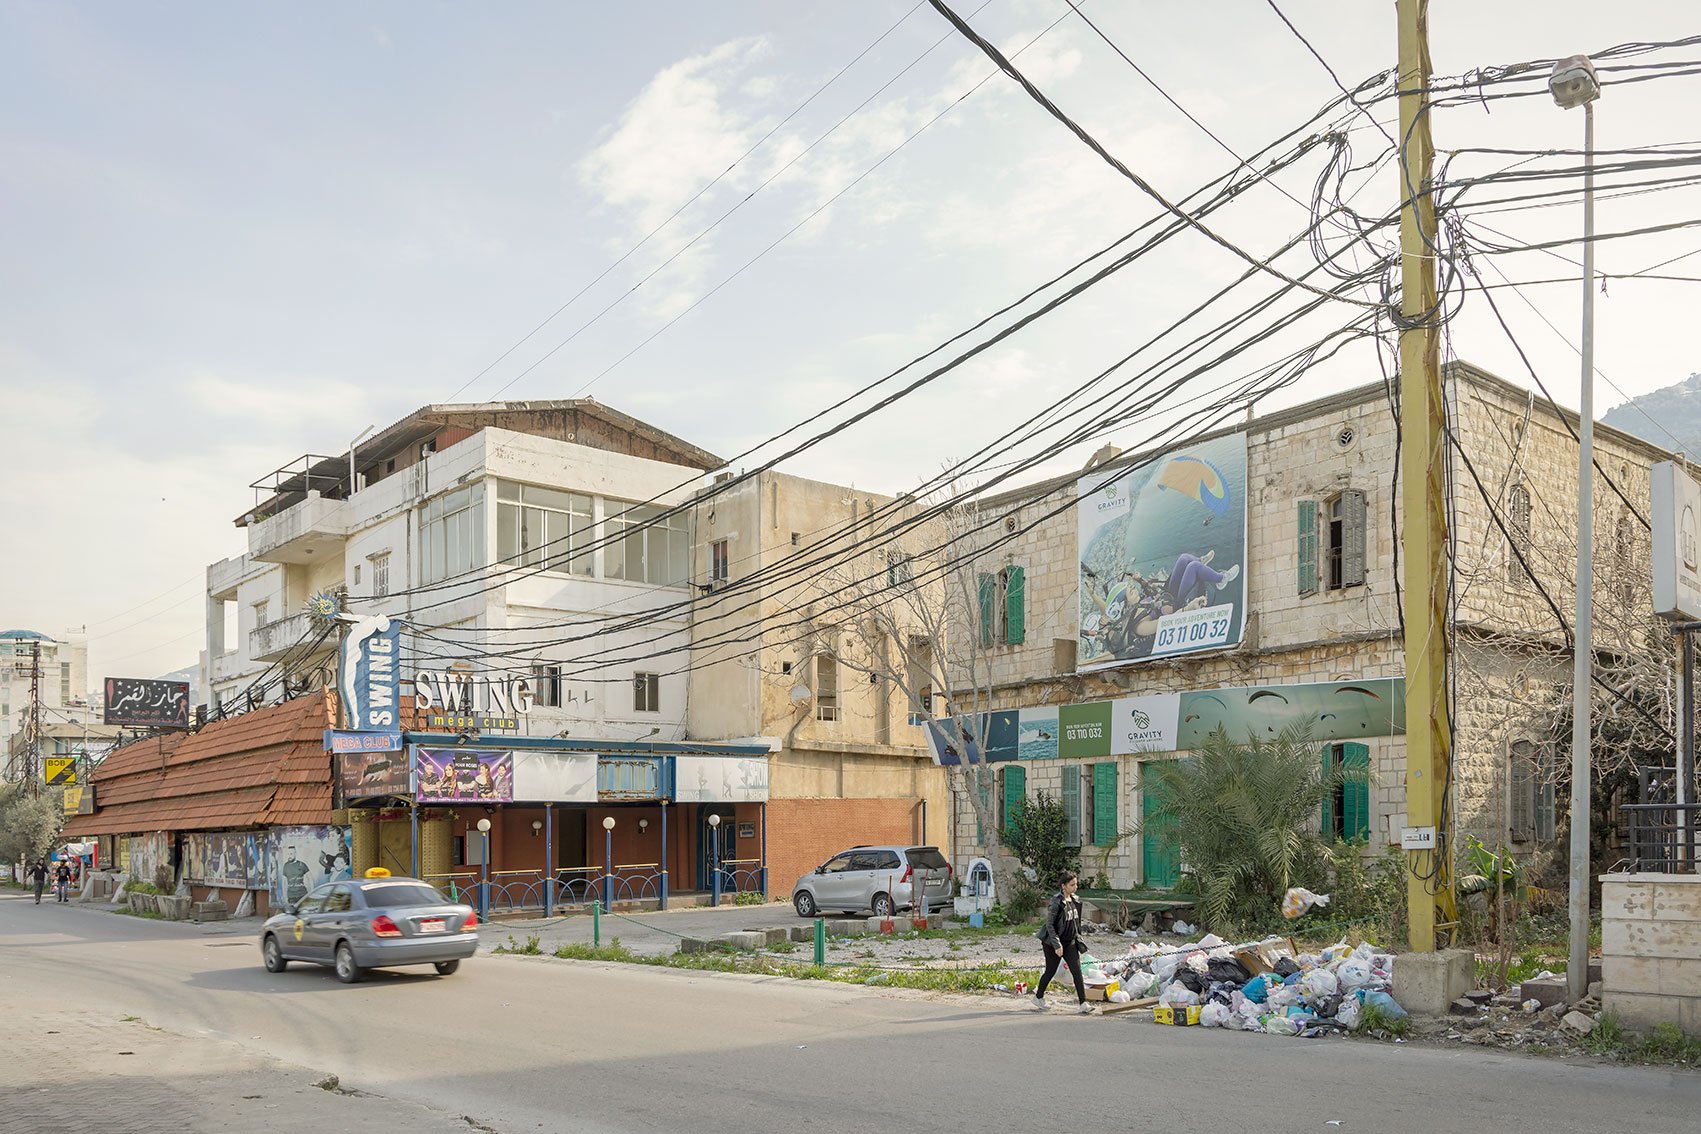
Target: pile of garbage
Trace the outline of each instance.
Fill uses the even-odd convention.
[[[1393,957],[1367,944],[1352,946],[1344,941],[1315,953],[1296,954],[1292,941],[1283,937],[1233,945],[1211,933],[1194,943],[1178,947],[1149,941],[1135,944],[1123,956],[1107,960],[1083,957],[1085,983],[1107,990],[1104,997],[1115,1004],[1152,998],[1180,1021],[1192,1022],[1195,1006],[1199,1025],[1285,1035],[1312,1037],[1357,1029],[1368,1008],[1390,1021],[1408,1016],[1390,994]]]

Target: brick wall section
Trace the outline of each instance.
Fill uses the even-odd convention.
[[[775,799],[768,804],[768,844],[771,896],[789,898],[796,879],[820,865],[835,853],[856,845],[911,844],[920,823],[919,805],[912,799]]]

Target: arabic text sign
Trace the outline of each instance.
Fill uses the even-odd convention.
[[[187,682],[164,681],[122,678],[106,678],[104,724],[150,726],[168,728],[189,728],[189,686]]]

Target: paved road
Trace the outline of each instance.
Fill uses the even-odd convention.
[[[889,1129],[920,1131],[1159,1128],[1177,1134],[1357,1130],[1389,1134],[1480,1134],[1485,1129],[1555,1132],[1692,1131],[1701,1108],[1701,1075],[1484,1053],[1481,1049],[1282,1039],[1216,1031],[1164,1029],[1125,1017],[1038,1016],[1005,1001],[516,957],[477,957],[452,978],[392,973],[352,987],[315,968],[266,975],[249,936],[0,897],[0,1003],[41,1005],[40,989],[51,989],[60,1017],[78,1027],[108,1026],[130,1015],[184,1039],[184,1055],[153,1069],[159,1084],[201,1107],[209,1088],[193,1053],[216,1049],[226,1061],[276,1060],[300,1074],[336,1073],[345,1086],[383,1096],[372,1105],[426,1107],[435,1118],[464,1115],[494,1131],[794,1130],[806,1125],[812,1134]],[[99,1091],[63,1097],[62,1113],[112,1131],[127,1127],[102,1120]],[[34,1068],[0,1061],[0,1097],[15,1098]],[[16,1051],[18,1024],[0,1012],[0,1044]],[[225,1094],[252,1095],[247,1077],[230,1074]],[[93,1085],[118,1055],[80,1069]],[[53,1129],[12,1123],[0,1104],[0,1131]]]

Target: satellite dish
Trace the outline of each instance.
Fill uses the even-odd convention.
[[[789,695],[790,702],[795,705],[803,704],[813,699],[813,691],[807,686],[800,683],[792,688]]]

